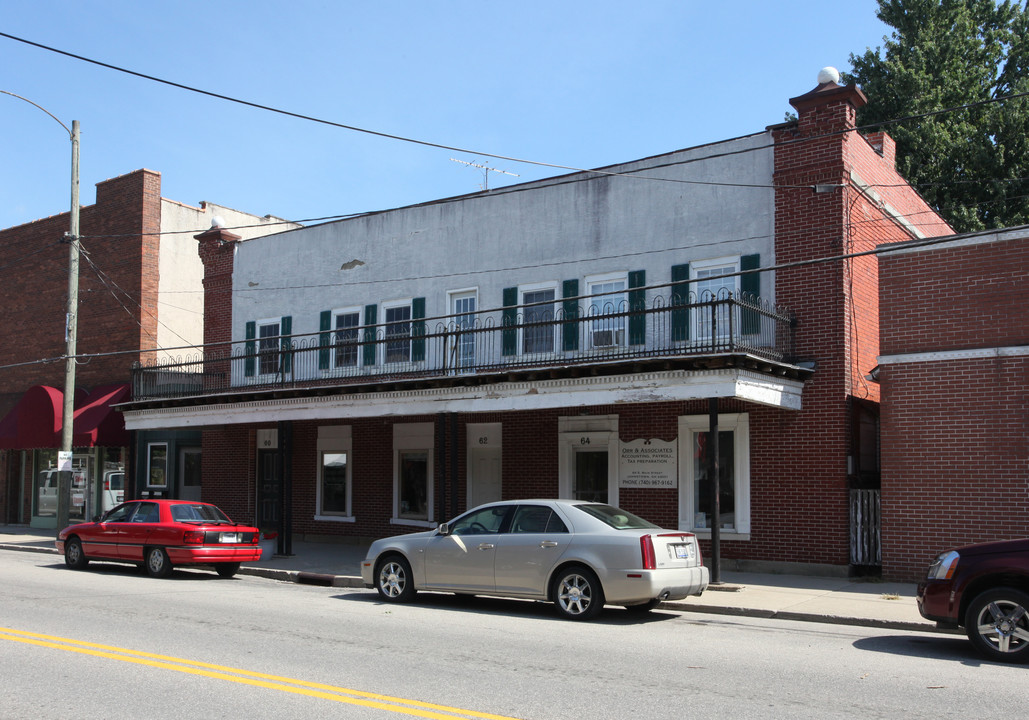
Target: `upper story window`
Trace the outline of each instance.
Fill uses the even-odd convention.
[[[739,276],[735,274],[740,270],[739,257],[734,258],[724,258],[692,263],[693,289],[699,302],[704,303],[736,295],[739,288]],[[698,340],[711,339],[713,334],[716,338],[725,338],[729,336],[730,328],[729,306],[721,306],[713,313],[711,308],[700,305],[695,312],[696,336]]]
[[[258,323],[258,358],[259,374],[264,375],[279,372],[280,328],[279,320],[273,321],[262,321]]]
[[[521,289],[522,319],[522,327],[521,350],[522,354],[553,353],[555,348],[555,328],[554,324],[555,314],[556,287],[552,285],[545,287],[527,287]]]
[[[354,308],[335,312],[334,320],[333,353],[333,368],[356,367],[359,363],[359,346],[360,309]]]
[[[384,363],[399,363],[411,361],[411,330],[412,310],[410,302],[402,304],[384,306],[385,337],[386,338]]]
[[[595,348],[621,346],[626,344],[626,334],[627,319],[625,313],[628,307],[627,298],[627,275],[623,273],[595,277],[586,279],[587,293],[590,297],[587,312],[589,319],[589,346]]]

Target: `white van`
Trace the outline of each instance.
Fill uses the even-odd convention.
[[[109,470],[104,472],[101,500],[101,513],[105,512],[122,503],[124,499],[125,470]]]

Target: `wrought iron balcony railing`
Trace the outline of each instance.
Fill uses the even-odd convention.
[[[134,400],[181,398],[233,391],[353,384],[508,373],[522,370],[624,363],[650,359],[742,354],[779,363],[793,361],[794,325],[792,314],[742,293],[715,296],[657,297],[649,306],[630,300],[584,311],[580,305],[561,300],[444,317],[420,319],[315,333],[238,341],[223,349],[210,348],[193,356],[152,359],[133,368]]]

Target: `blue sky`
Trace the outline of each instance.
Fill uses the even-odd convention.
[[[385,209],[479,190],[485,172],[450,160],[477,162],[521,176],[488,173],[490,188],[553,175],[563,171],[486,157],[486,153],[586,169],[753,133],[784,119],[789,99],[815,87],[817,71],[828,64],[848,71],[850,54],[881,46],[889,29],[875,18],[876,0],[739,0],[715,2],[697,0],[472,2],[468,1],[220,0],[157,2],[134,0],[3,0],[0,32],[185,85],[347,125],[472,150],[458,153],[306,122],[161,85],[0,37],[0,89],[28,97],[71,126],[72,119],[81,122],[81,203],[95,202],[95,183],[144,167],[161,172],[164,197],[191,204],[208,201],[250,212],[297,220]],[[0,94],[0,229],[68,210],[71,144],[59,125],[28,103]]]

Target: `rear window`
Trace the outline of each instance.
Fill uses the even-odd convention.
[[[201,504],[176,504],[171,506],[171,513],[173,521],[186,522],[192,521],[197,522],[231,523],[230,519],[216,507],[211,505]]]
[[[580,504],[573,507],[600,520],[614,529],[650,529],[661,527],[619,508],[604,504]]]

